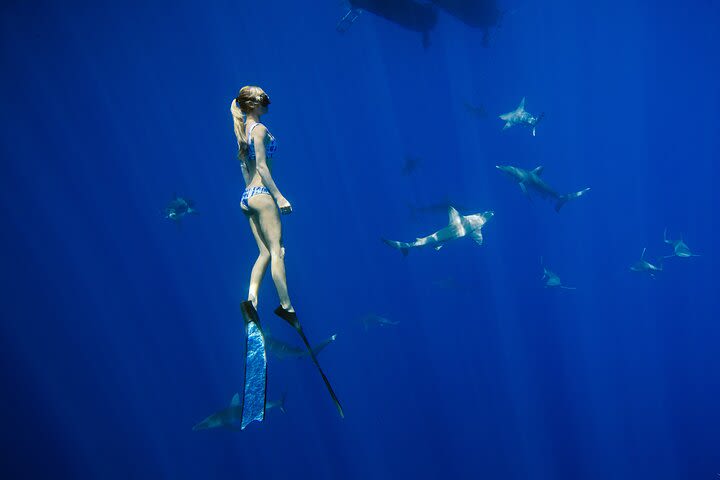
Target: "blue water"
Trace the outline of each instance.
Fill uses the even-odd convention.
[[[0,131],[1,279],[0,367],[0,473],[3,478],[126,479],[130,478],[395,479],[714,479],[720,472],[720,301],[717,288],[720,71],[720,9],[714,1],[505,2],[502,27],[492,30],[488,48],[482,47],[483,33],[442,12],[425,50],[420,35],[366,12],[344,35],[334,30],[343,10],[336,1],[220,2],[6,2],[0,7],[2,124]],[[296,210],[283,220],[290,293],[310,339],[339,336],[319,357],[345,408],[346,419],[339,419],[319,376],[307,359],[269,360],[269,400],[287,393],[286,414],[270,409],[265,422],[242,431],[191,431],[192,425],[225,406],[242,387],[243,329],[239,308],[257,250],[238,204],[243,188],[228,103],[245,84],[260,84],[273,100],[265,122],[279,141],[274,178]],[[379,239],[409,240],[445,226],[445,211],[412,212],[412,208],[453,202],[465,214],[494,209],[496,217],[484,228],[485,246],[464,238],[439,250],[413,250],[406,259]],[[591,186],[591,192],[555,213],[550,202],[527,198],[494,165],[545,166],[544,178],[563,192]],[[628,270],[645,246],[651,259],[671,253],[661,238],[665,227],[703,257],[667,259],[656,280]],[[271,314],[278,300],[268,274],[260,294],[260,317],[274,335],[297,343],[293,331]],[[525,95],[529,112],[545,114],[535,137],[519,127],[504,131],[497,115],[514,109]],[[160,214],[175,193],[193,199],[200,213],[178,228]],[[547,290],[542,287],[540,256],[574,291]],[[365,332],[359,319],[371,312],[401,323]],[[414,173],[401,173],[408,156],[420,161]],[[470,114],[465,102],[484,107],[486,117]]]

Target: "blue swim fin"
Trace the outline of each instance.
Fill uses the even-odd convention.
[[[341,418],[344,418],[344,413],[341,405],[328,379],[324,373],[310,344],[305,335],[295,312],[290,312],[280,306],[275,310],[275,314],[287,322],[297,331],[306,347],[313,362],[317,368],[321,376]]]
[[[241,305],[241,310],[245,323],[246,341],[244,369],[244,383],[241,422],[241,430],[254,421],[264,421],[266,402],[267,374],[267,356],[264,337],[257,312],[251,301],[244,301]]]

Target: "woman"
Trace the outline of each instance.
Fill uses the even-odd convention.
[[[304,333],[288,295],[284,261],[284,249],[282,245],[280,213],[287,214],[292,213],[292,206],[280,192],[271,175],[272,157],[277,149],[276,140],[260,122],[260,117],[269,111],[270,100],[267,94],[258,86],[244,86],[231,104],[231,109],[243,175],[246,185],[241,201],[241,208],[248,217],[251,229],[259,249],[259,255],[252,269],[247,303],[243,302],[243,314],[257,323],[257,312],[258,290],[269,261],[271,265],[271,272],[281,304],[274,313],[292,325],[299,334],[319,372],[322,377],[340,415],[344,416],[342,408]],[[254,311],[248,311],[250,303]]]
[[[277,149],[277,144],[275,139],[260,121],[261,116],[267,113],[270,100],[267,94],[258,86],[245,86],[240,91],[237,97],[232,101],[231,108],[243,175],[246,185],[241,201],[241,208],[249,219],[250,227],[259,249],[259,255],[252,269],[248,296],[248,300],[257,308],[259,287],[269,262],[271,266],[271,274],[279,296],[281,307],[285,312],[294,312],[288,293],[284,260],[285,249],[282,245],[281,224],[279,213],[288,214],[292,212],[292,205],[281,193],[271,176],[272,158]]]

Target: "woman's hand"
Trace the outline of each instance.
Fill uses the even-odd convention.
[[[292,206],[288,200],[284,197],[280,196],[276,201],[276,202],[281,214],[288,214],[292,213]]]

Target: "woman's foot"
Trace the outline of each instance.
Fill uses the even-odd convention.
[[[281,318],[287,322],[297,330],[301,329],[297,315],[291,305],[288,310],[281,305],[275,309],[274,313]]]

